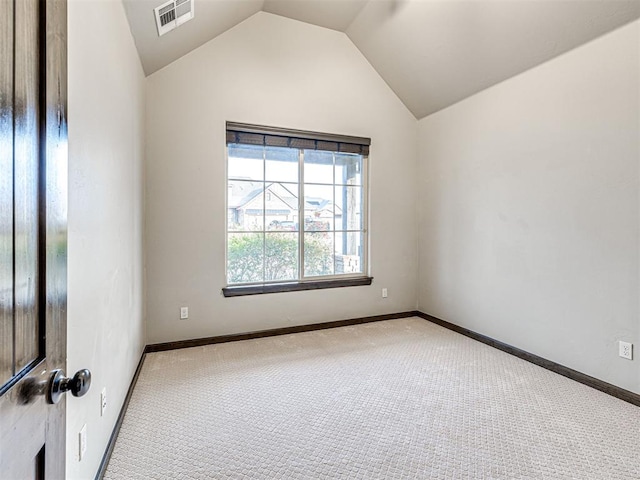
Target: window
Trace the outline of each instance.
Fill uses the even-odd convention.
[[[227,288],[223,289],[225,296],[339,286],[370,284],[371,280],[367,275],[367,249],[366,172],[370,139],[322,134],[227,123]]]

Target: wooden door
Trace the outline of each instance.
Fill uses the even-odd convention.
[[[66,174],[66,2],[57,0],[0,0],[0,478],[9,480],[38,478],[63,479],[65,474],[65,399],[50,405],[45,396],[53,369],[64,369],[66,356]]]

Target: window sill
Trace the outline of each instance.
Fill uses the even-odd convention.
[[[314,290],[321,289],[371,285],[373,277],[359,277],[357,278],[352,278],[299,282],[242,286],[234,286],[224,287],[222,290],[224,297],[229,297],[276,293],[296,291]]]

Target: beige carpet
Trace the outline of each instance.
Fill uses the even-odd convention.
[[[106,473],[106,479],[586,479],[640,479],[640,409],[585,386],[418,318],[409,318],[328,330],[148,354]]]

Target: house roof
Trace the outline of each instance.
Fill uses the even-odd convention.
[[[260,11],[268,12],[345,33],[413,114],[419,119],[546,61],[640,17],[640,0],[194,0],[195,18],[162,37],[158,37],[152,9],[167,0],[123,0],[130,25],[145,73],[149,75]]]
[[[262,182],[257,182],[243,181],[241,182],[233,182],[229,184],[228,201],[228,208],[237,208],[246,204],[258,196],[262,191]]]
[[[262,193],[262,182],[244,182],[235,182],[231,184],[230,194],[228,201],[228,208],[242,208],[248,204]],[[298,196],[284,185],[278,182],[269,183],[265,188],[265,192],[269,191],[276,196],[291,209],[297,209],[298,201]],[[331,200],[318,197],[307,196],[305,199],[305,211],[320,211],[330,207],[334,204]],[[336,204],[336,210],[341,211],[341,209]]]

